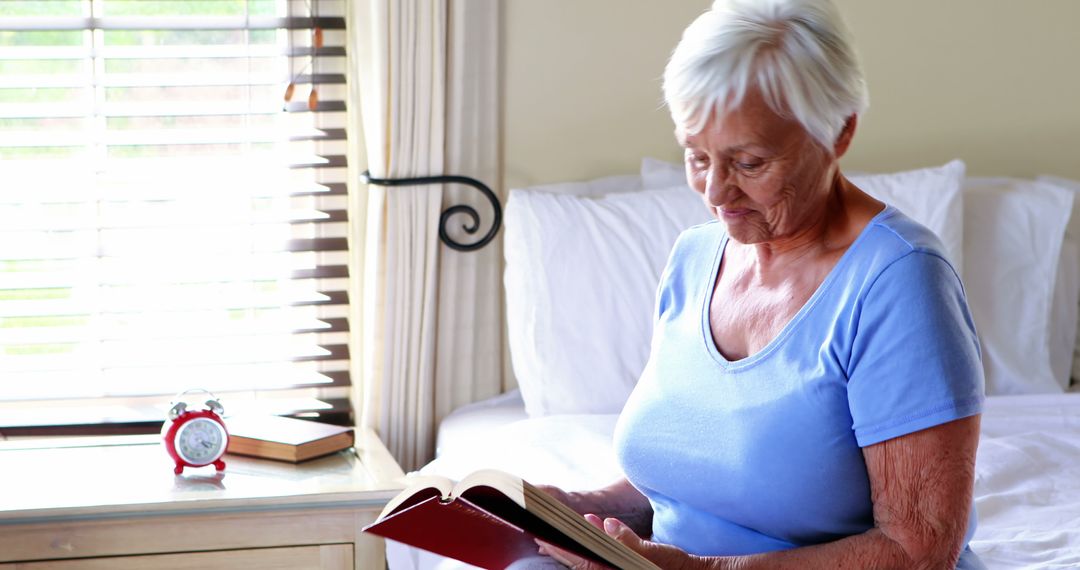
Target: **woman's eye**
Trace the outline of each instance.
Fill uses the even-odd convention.
[[[691,155],[688,159],[692,167],[700,169],[706,167],[708,164],[708,157],[704,155]]]
[[[738,169],[745,171],[752,172],[757,170],[763,166],[763,163],[759,162],[736,162],[735,164]]]

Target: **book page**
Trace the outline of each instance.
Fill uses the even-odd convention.
[[[490,469],[475,471],[463,479],[453,488],[452,496],[456,497],[460,496],[472,487],[485,486],[493,488],[523,508],[527,508],[524,489],[522,480],[518,477],[502,471]]]
[[[437,495],[442,499],[450,499],[454,486],[453,481],[447,478],[438,476],[424,476],[409,474],[405,479],[406,488],[388,502],[378,517],[381,519],[395,512],[419,503],[433,495]]]

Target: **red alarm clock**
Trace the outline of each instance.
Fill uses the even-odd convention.
[[[162,432],[165,448],[175,463],[174,474],[182,474],[184,467],[200,467],[213,464],[217,471],[223,471],[226,463],[220,459],[227,449],[229,438],[225,425],[221,417],[224,411],[222,406],[214,395],[208,391],[199,389],[179,393],[171,403],[167,421],[163,425]],[[211,397],[205,403],[205,408],[200,410],[189,410],[186,403],[180,398],[191,392],[204,392]]]

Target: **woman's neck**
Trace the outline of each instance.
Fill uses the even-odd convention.
[[[741,247],[762,273],[769,273],[779,268],[790,269],[808,261],[813,261],[838,250],[845,250],[852,243],[859,232],[852,232],[853,220],[849,212],[852,185],[837,171],[827,193],[814,212],[808,212],[807,217],[810,222],[795,232],[761,243],[747,244]]]

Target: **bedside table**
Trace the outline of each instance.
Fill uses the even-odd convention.
[[[385,568],[384,543],[377,537],[360,533],[362,527],[375,520],[386,502],[401,490],[403,473],[373,431],[357,429],[355,448],[298,464],[226,455],[227,469],[219,474],[210,466],[173,474],[173,464],[156,435],[101,438],[91,440],[0,442],[0,570],[202,568],[302,568],[372,570]]]

